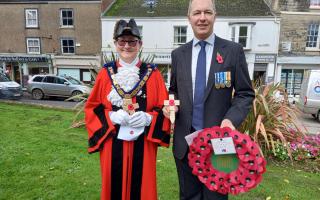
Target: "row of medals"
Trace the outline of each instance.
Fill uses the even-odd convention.
[[[215,88],[219,89],[222,88],[226,88],[224,87],[230,88],[231,86],[231,72],[229,71],[225,72],[216,72],[215,75]]]

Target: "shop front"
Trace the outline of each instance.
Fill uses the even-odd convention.
[[[253,81],[260,81],[261,84],[266,84],[270,83],[274,81],[275,64],[276,58],[276,54],[255,54],[254,68],[253,73]]]
[[[100,56],[78,56],[74,55],[76,56],[55,56],[53,60],[54,70],[55,74],[59,75],[60,76],[70,76],[83,82],[88,84],[93,83],[94,79],[91,74],[90,69],[95,69],[95,70],[99,69],[101,65],[100,60]]]
[[[38,74],[45,74],[50,73],[51,69],[50,70],[51,62],[50,56],[44,55],[31,56],[19,55],[0,55],[0,68],[2,68],[2,72],[8,77],[12,80],[18,83],[24,87],[26,86],[27,82],[33,75]]]
[[[300,56],[302,57],[279,57],[278,61],[277,70],[277,78],[278,82],[282,83],[286,90],[290,98],[291,97],[297,97],[300,95],[301,91],[301,86],[302,82],[307,70],[320,70],[320,56],[309,56],[311,57],[304,56],[306,57]]]

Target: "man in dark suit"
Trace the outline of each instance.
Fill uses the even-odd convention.
[[[176,99],[180,99],[180,107],[175,109],[177,110],[173,144],[173,149],[179,180],[181,200],[224,200],[228,199],[228,195],[223,195],[209,190],[199,181],[198,177],[192,174],[192,170],[188,164],[188,147],[185,136],[197,130],[213,126],[228,127],[234,129],[240,125],[245,118],[250,109],[254,96],[254,92],[252,88],[245,57],[243,47],[239,44],[219,38],[214,34],[213,29],[216,15],[214,0],[190,0],[188,14],[188,18],[194,33],[194,39],[188,43],[176,49],[172,53],[172,67],[171,80],[169,92],[175,95]],[[169,107],[163,107],[164,115],[169,118]]]

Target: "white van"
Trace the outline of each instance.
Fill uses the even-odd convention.
[[[301,87],[301,91],[299,99],[299,102],[297,103],[298,107],[301,111],[305,113],[310,114],[314,117],[319,121],[320,121],[320,70],[307,70],[305,74]]]

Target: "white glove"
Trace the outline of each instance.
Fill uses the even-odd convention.
[[[125,126],[128,125],[129,119],[129,114],[125,111],[122,109],[119,110],[115,112],[109,112],[109,115],[110,119],[114,125],[117,124]]]
[[[133,115],[129,116],[129,126],[135,128],[147,126],[149,126],[152,120],[152,116],[151,115],[147,113],[142,111],[137,111],[139,112],[135,112]]]

